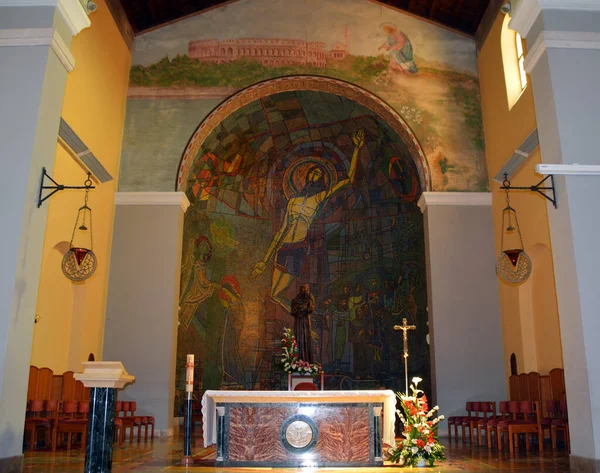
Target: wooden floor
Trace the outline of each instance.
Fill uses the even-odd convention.
[[[196,440],[197,447],[193,448],[195,467],[183,467],[178,464],[182,456],[183,442],[179,437],[170,439],[156,439],[152,442],[120,446],[114,448],[112,473],[133,472],[147,473],[168,472],[182,472],[187,471],[216,473],[221,472],[252,472],[268,471],[272,473],[282,472],[286,473],[312,471],[326,472],[331,471],[339,472],[351,470],[358,473],[381,472],[382,468],[326,468],[316,469],[234,468],[213,468],[214,448],[205,449],[200,438]],[[525,454],[524,448],[514,458],[507,453],[498,454],[495,450],[490,452],[486,447],[472,447],[461,443],[449,445],[447,441],[441,440],[446,448],[447,460],[427,470],[441,473],[478,471],[531,473],[535,472],[556,473],[569,472],[569,458],[564,452],[553,454],[547,444],[543,456],[536,453]],[[26,452],[24,473],[44,473],[83,472],[84,456],[79,450],[49,452],[42,449],[34,452]],[[399,471],[404,470],[394,464],[386,463],[384,467],[385,472]]]

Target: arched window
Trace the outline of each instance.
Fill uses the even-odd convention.
[[[507,14],[502,26],[501,37],[501,49],[508,103],[509,110],[517,102],[527,85],[527,76],[524,67],[524,61],[525,57],[522,38],[519,34],[508,27],[510,18]]]

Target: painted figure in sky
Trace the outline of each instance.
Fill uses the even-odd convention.
[[[309,251],[309,245],[308,236],[310,228],[328,202],[331,197],[354,182],[358,162],[359,150],[364,144],[364,130],[358,130],[352,138],[355,145],[347,178],[339,181],[332,187],[326,189],[324,181],[324,169],[317,164],[308,170],[303,188],[296,196],[289,198],[282,226],[273,238],[262,260],[257,262],[251,275],[252,280],[265,271],[270,260],[275,258],[275,266],[272,277],[270,296],[273,301],[290,313],[290,301],[284,296],[287,290],[298,276],[302,274],[304,260]]]
[[[385,23],[380,26],[388,36],[386,41],[379,49],[389,51],[390,59],[389,66],[391,70],[413,74],[417,72],[418,70],[413,58],[413,50],[412,45],[407,35],[397,29],[395,25],[391,23]]]
[[[294,318],[294,333],[297,343],[299,359],[312,364],[312,349],[311,344],[312,332],[311,315],[314,311],[315,307],[315,302],[314,298],[310,293],[310,289],[308,284],[302,284],[299,289],[299,293],[291,302],[291,314]]]

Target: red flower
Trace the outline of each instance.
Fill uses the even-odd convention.
[[[416,443],[417,447],[422,448],[426,445],[425,444],[422,440],[418,439]]]

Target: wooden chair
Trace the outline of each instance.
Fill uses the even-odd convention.
[[[502,451],[501,433],[506,432],[509,443],[509,451],[512,456],[514,453],[514,443],[515,435],[525,434],[525,440],[527,453],[530,449],[529,434],[536,434],[538,437],[540,452],[543,452],[543,438],[541,422],[541,411],[539,402],[535,401],[521,401],[517,403],[510,402],[509,410],[513,415],[513,420],[502,421],[498,423],[498,450]]]
[[[81,403],[75,400],[63,401],[62,412],[59,416],[56,426],[56,431],[52,449],[55,453],[58,442],[61,438],[61,434],[67,434],[67,449],[71,449],[72,439],[72,434],[81,434],[81,449],[84,453],[86,447],[87,425],[87,416],[89,407],[89,403]]]
[[[510,401],[501,401],[499,404],[498,415],[493,420],[488,420],[485,426],[486,428],[486,438],[488,449],[492,449],[492,433],[496,434],[496,443],[498,439],[498,433],[497,428],[498,422],[511,419],[512,415],[510,412],[509,407]]]
[[[502,443],[503,433],[508,438],[508,427],[509,423],[519,420],[520,412],[520,401],[510,401],[508,404],[508,413],[509,415],[505,418],[497,422],[496,427],[496,437],[498,449],[501,452],[503,448],[503,441]]]
[[[477,425],[478,417],[480,410],[480,402],[476,401],[469,403],[470,408],[466,410],[468,414],[467,417],[463,417],[461,424],[462,428],[463,442],[464,444],[466,441],[466,429],[469,429],[469,435],[470,443],[473,444],[473,428]]]
[[[569,431],[568,420],[567,405],[566,400],[561,400],[558,404],[559,413],[559,417],[552,420],[551,425],[551,433],[552,447],[553,451],[557,450],[556,442],[557,436],[557,432],[562,431],[564,436],[565,445],[568,453],[570,453],[570,446]]]
[[[29,435],[29,450],[35,450],[37,445],[38,437],[39,432],[45,431],[47,440],[48,434],[53,432],[54,422],[54,417],[49,418],[44,406],[44,401],[40,400],[33,400],[28,403],[26,410],[26,415],[24,431],[25,435]]]
[[[471,425],[471,431],[474,431],[477,441],[478,445],[482,446],[482,434],[487,428],[487,422],[496,419],[496,403],[494,402],[484,401],[486,402],[480,402],[480,408],[479,412],[482,413],[483,417],[478,417],[476,422]],[[471,441],[473,444],[473,435]]]
[[[543,432],[541,424],[541,410],[539,401],[521,401],[520,409],[523,416],[523,422],[517,422],[509,423],[508,430],[510,443],[509,448],[510,453],[514,455],[514,447],[513,436],[521,434],[525,434],[526,451],[529,452],[530,448],[529,435],[532,434],[537,435],[538,441],[538,447],[541,454],[543,451]]]

